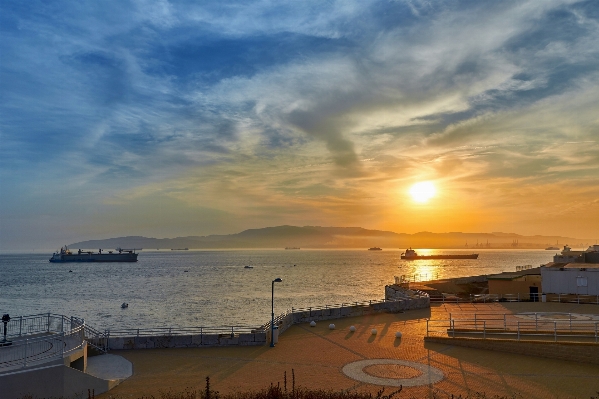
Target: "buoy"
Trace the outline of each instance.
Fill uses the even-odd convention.
[[[372,335],[376,335],[377,334],[377,330],[376,329],[372,329],[371,332]]]
[[[335,328],[335,324],[330,324],[329,327],[330,330],[334,330]]]
[[[352,325],[352,327],[351,325],[349,329],[351,332],[355,332],[356,331],[356,327]]]
[[[311,327],[315,327],[316,326],[316,322],[315,321],[311,321],[310,324]]]
[[[395,333],[395,337],[397,338],[401,338],[402,337],[402,333],[398,331],[398,332]]]

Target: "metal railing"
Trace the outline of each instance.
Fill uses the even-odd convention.
[[[503,338],[520,340],[523,336],[527,339],[548,340],[556,341],[561,338],[599,342],[599,321],[593,320],[575,320],[571,314],[559,314],[539,314],[543,316],[569,315],[568,319],[563,318],[557,319],[547,319],[536,314],[534,320],[522,320],[512,314],[495,315],[495,317],[474,314],[474,318],[427,319],[427,336],[463,337],[490,338]]]
[[[428,294],[418,290],[414,290],[415,294],[411,297],[406,296],[405,298],[401,299],[377,299],[358,301],[346,302],[334,304],[327,304],[318,306],[314,306],[299,308],[291,307],[291,313],[322,310],[333,309],[338,309],[348,307],[357,307],[362,306],[366,307],[375,304],[379,303],[396,302],[404,300],[423,298],[428,297]]]
[[[194,335],[205,335],[210,334],[229,335],[233,336],[246,333],[253,333],[261,330],[261,327],[239,326],[229,326],[213,327],[200,326],[196,327],[166,327],[150,328],[128,329],[107,329],[103,334],[106,338],[115,337],[137,337],[160,336]]]
[[[76,350],[82,348],[85,343],[85,325],[82,319],[64,317],[66,316],[49,314],[26,316],[13,319],[7,324],[7,336],[12,344],[0,347],[0,373],[9,371],[60,359]],[[14,319],[16,322],[11,324]]]
[[[547,302],[571,303],[586,304],[599,304],[599,295],[574,294],[546,294],[546,298]]]
[[[541,302],[544,295],[546,302],[576,303],[581,304],[599,304],[599,295],[553,294],[538,294],[533,293],[531,294],[471,294],[467,295],[461,294],[442,294],[442,296],[431,296],[431,302],[440,303],[479,303],[502,302]]]
[[[317,311],[333,309],[341,309],[351,307],[368,307],[374,304],[381,303],[398,302],[411,299],[427,298],[429,296],[424,292],[416,290],[414,295],[412,297],[408,297],[401,299],[379,299],[345,302],[334,304],[327,304],[318,306],[314,306],[288,309],[276,316],[275,315],[274,322],[275,326],[280,325],[289,314],[307,312],[311,315],[313,311]],[[270,320],[260,327],[264,331],[270,331]]]

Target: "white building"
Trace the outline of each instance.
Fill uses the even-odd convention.
[[[599,295],[599,264],[593,263],[551,263],[541,267],[542,290],[544,294],[559,294],[582,295]]]

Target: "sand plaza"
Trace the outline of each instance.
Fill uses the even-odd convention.
[[[409,310],[403,313],[384,313],[318,322],[314,328],[307,323],[293,325],[280,336],[276,347],[263,346],[124,350],[110,352],[131,361],[133,368],[133,375],[108,392],[102,394],[99,398],[134,398],[151,395],[159,396],[161,392],[180,392],[186,389],[201,390],[204,386],[206,376],[210,376],[212,388],[222,393],[260,389],[279,382],[283,386],[284,373],[287,372],[287,387],[291,390],[291,374],[293,369],[296,386],[320,389],[365,391],[375,393],[384,387],[388,394],[402,384],[403,390],[399,397],[439,397],[483,393],[490,397],[494,395],[528,398],[589,398],[599,392],[599,365],[586,362],[563,360],[458,346],[449,341],[441,343],[425,342],[427,319],[440,319],[468,317],[475,313],[517,314],[546,313],[584,315],[591,319],[599,316],[599,306],[561,303],[521,303],[463,304],[432,304],[430,309]],[[396,332],[402,332],[401,338],[396,338]],[[331,323],[335,323],[335,329],[328,328]],[[354,332],[350,331],[350,326],[356,327]]]

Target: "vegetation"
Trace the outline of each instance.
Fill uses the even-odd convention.
[[[310,389],[302,387],[296,388],[294,370],[292,369],[291,387],[288,388],[286,371],[284,375],[283,386],[279,383],[257,391],[248,391],[222,395],[217,391],[212,390],[210,386],[210,378],[206,377],[204,389],[198,390],[188,388],[182,392],[163,392],[156,396],[141,396],[136,399],[426,399],[523,399],[522,395],[516,394],[508,396],[488,396],[483,392],[475,392],[463,396],[434,391],[423,396],[400,396],[402,387],[385,395],[385,388],[381,389],[377,394],[342,391],[337,391],[317,389]],[[20,399],[67,399],[65,398],[37,398],[30,395],[25,395]],[[95,399],[95,392],[88,389],[88,399]],[[596,397],[591,395],[590,399],[599,399],[599,390]],[[114,399],[120,399],[119,396],[110,397]]]

